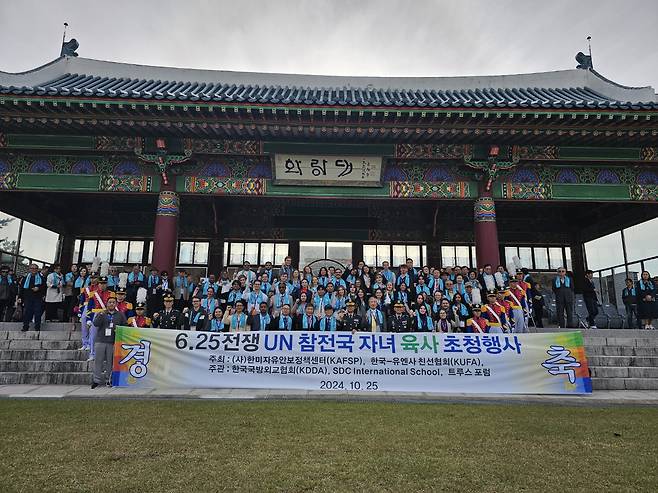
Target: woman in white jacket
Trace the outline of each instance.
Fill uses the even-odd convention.
[[[47,289],[45,299],[46,306],[45,319],[47,321],[59,321],[58,316],[58,311],[61,306],[64,299],[64,279],[61,273],[61,266],[58,264],[53,264],[53,271],[47,276],[46,283]]]

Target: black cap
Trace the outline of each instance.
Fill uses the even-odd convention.
[[[475,311],[480,311],[482,310],[482,306],[479,304],[473,304],[472,306],[472,310]]]
[[[108,278],[105,276],[100,276],[98,282],[101,283],[106,283],[108,282]]]
[[[143,302],[138,302],[137,304],[136,302],[135,310],[144,309],[146,308],[146,304]]]

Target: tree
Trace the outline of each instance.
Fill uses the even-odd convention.
[[[22,252],[17,252],[18,244],[17,239],[9,240],[6,236],[0,239],[0,250],[16,254],[20,254]],[[0,231],[7,226],[13,222],[17,218],[8,217],[0,220]]]

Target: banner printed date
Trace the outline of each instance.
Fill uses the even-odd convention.
[[[365,381],[367,382],[351,381],[347,382],[340,380],[324,380],[320,382],[320,390],[364,390],[375,391],[379,389],[378,382],[376,381]]]

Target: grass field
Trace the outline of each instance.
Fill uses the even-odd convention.
[[[219,491],[392,491],[410,493],[417,491],[658,491],[658,411],[654,408],[525,406],[312,401],[238,401],[103,400],[0,400],[0,491],[104,491],[120,492]]]

